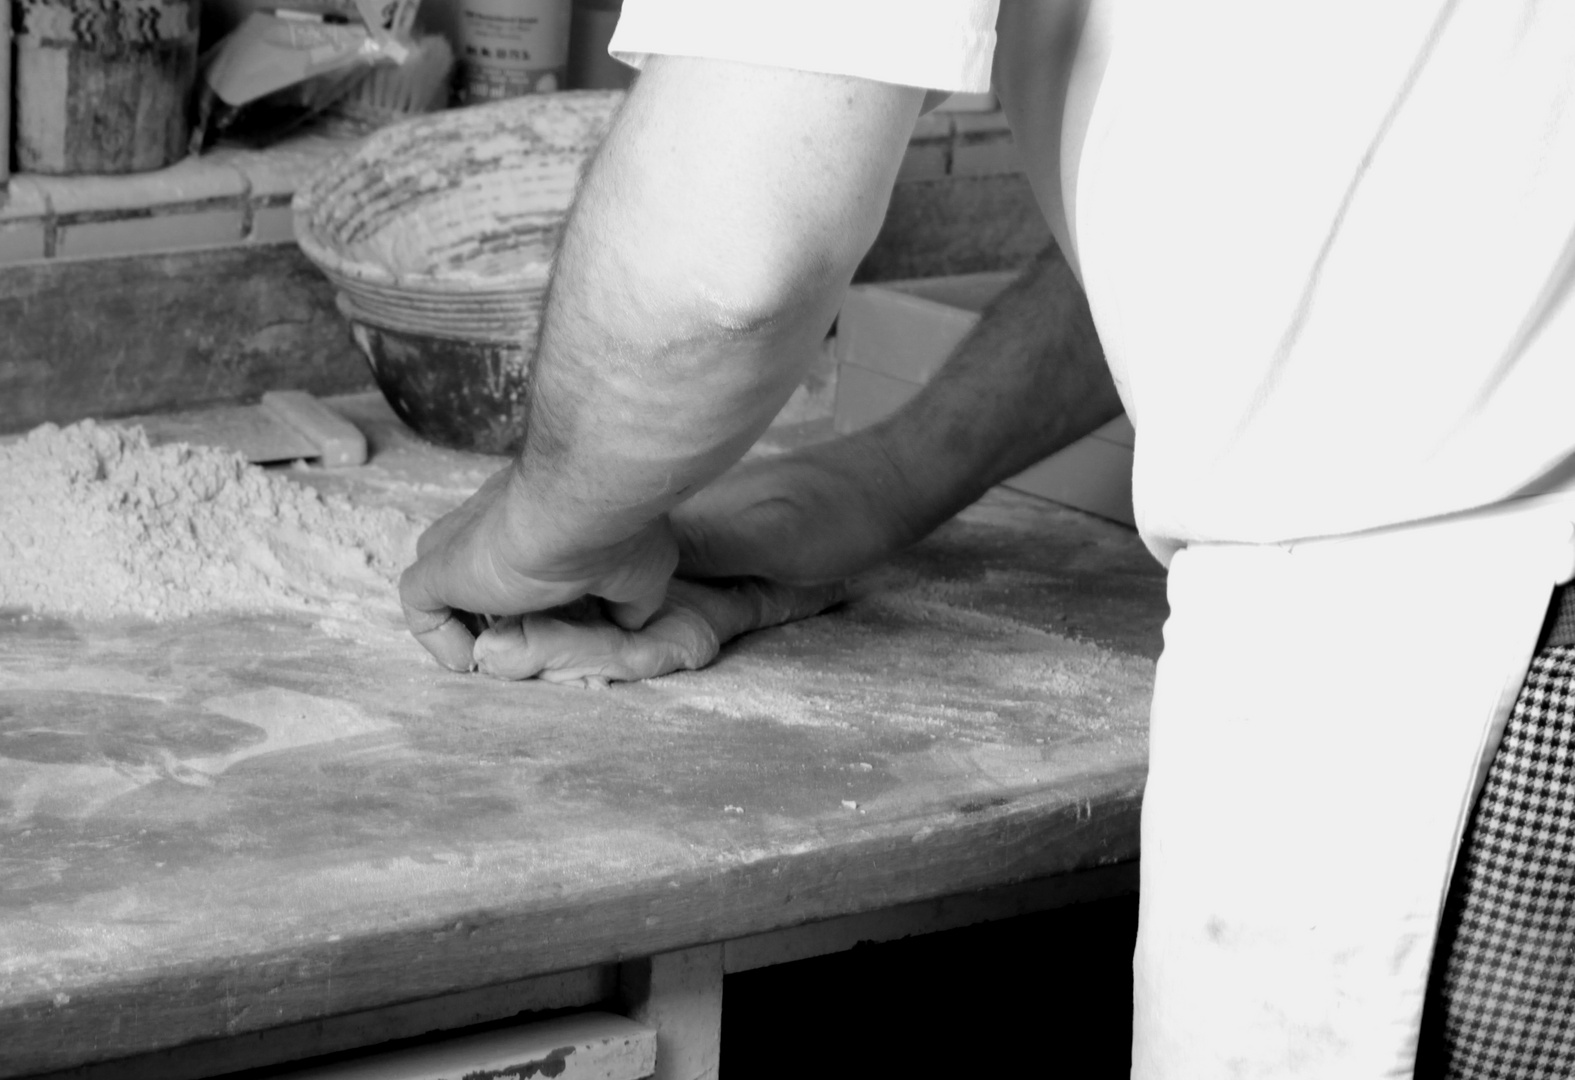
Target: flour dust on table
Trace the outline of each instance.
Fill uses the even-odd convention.
[[[426,523],[390,506],[371,506],[294,481],[285,472],[261,469],[229,450],[184,444],[152,445],[142,429],[83,421],[65,428],[46,424],[0,450],[0,607],[76,619],[140,618],[157,622],[216,613],[307,612],[326,634],[364,639],[394,628],[394,641],[409,646],[396,601],[399,572],[415,558],[415,540]],[[561,612],[506,620],[477,647],[480,670],[504,679],[533,678],[584,686],[650,678],[711,663],[721,644],[744,632],[814,614],[841,597],[839,586],[805,589],[761,584],[716,588],[679,582],[658,618],[640,632],[624,632],[601,617],[598,605],[581,603]]]
[[[179,443],[154,447],[140,428],[98,424],[90,420],[63,427],[47,424],[0,448],[0,608],[19,608],[47,615],[89,619],[140,618],[159,622],[213,612],[305,611],[344,618],[393,606],[398,573],[412,559],[421,524],[394,508],[368,508],[291,481],[287,475],[248,464],[238,453]]]

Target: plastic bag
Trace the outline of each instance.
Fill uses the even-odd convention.
[[[272,141],[332,106],[368,77],[380,62],[402,63],[409,52],[410,30],[420,0],[304,0],[287,8],[254,12],[204,56],[191,149],[196,154],[224,134],[252,144]]]

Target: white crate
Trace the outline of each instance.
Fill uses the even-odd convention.
[[[454,1080],[465,1076],[488,1077],[559,1077],[563,1080],[643,1080],[656,1072],[657,1032],[652,1028],[618,1015],[588,1012],[381,1053],[324,1066],[308,1067],[281,1074],[279,1080]]]

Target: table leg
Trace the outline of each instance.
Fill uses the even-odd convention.
[[[719,1074],[723,980],[723,949],[720,943],[667,953],[624,964],[620,972],[620,984],[628,1016],[657,1030],[657,1062],[654,1080],[716,1080]]]

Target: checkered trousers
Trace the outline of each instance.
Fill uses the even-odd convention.
[[[1423,1023],[1416,1077],[1522,1080],[1575,1077],[1575,645],[1547,645],[1538,651],[1522,688],[1467,830],[1446,904]]]

